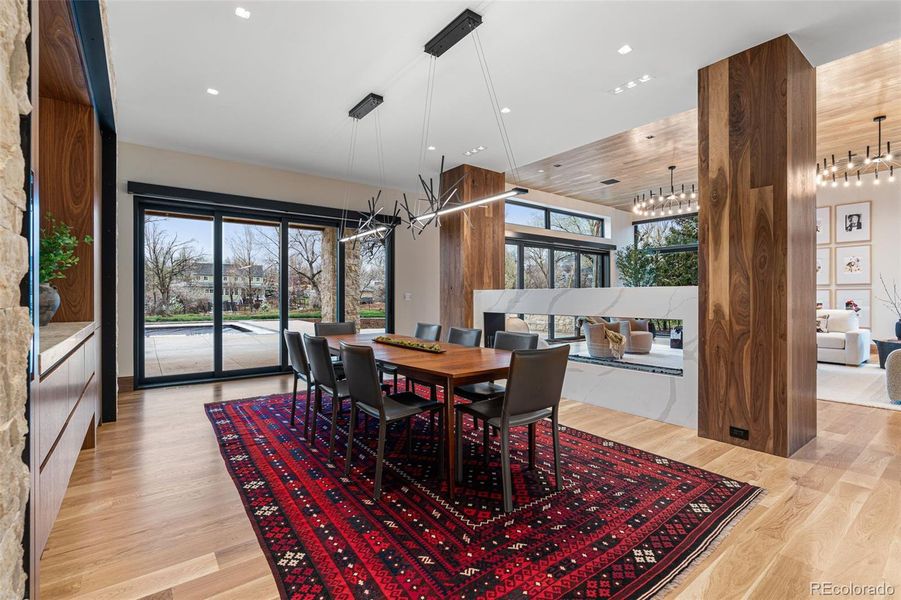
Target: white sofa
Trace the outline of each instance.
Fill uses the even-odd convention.
[[[858,315],[853,310],[817,310],[817,320],[826,319],[826,333],[817,332],[816,337],[818,362],[834,363],[855,366],[868,362],[870,356],[871,338],[870,330],[860,328]]]

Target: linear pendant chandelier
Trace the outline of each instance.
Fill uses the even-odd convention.
[[[353,242],[359,239],[375,236],[384,241],[400,225],[405,225],[415,238],[430,225],[441,226],[440,217],[467,209],[526,194],[528,189],[517,186],[504,192],[469,202],[459,200],[458,187],[462,182],[462,177],[443,191],[440,190],[440,179],[444,172],[444,156],[442,156],[439,174],[439,189],[436,190],[433,179],[429,178],[428,183],[421,173],[418,177],[429,207],[423,212],[418,214],[410,206],[405,193],[402,202],[396,201],[391,218],[380,216],[384,209],[379,204],[380,192],[369,201],[368,211],[361,213],[354,233],[344,234],[343,224],[339,242]],[[481,24],[481,16],[467,8],[424,45],[424,51],[432,57],[430,61],[420,152],[420,171],[424,160],[428,137],[432,99],[434,90],[436,60],[461,40],[472,34],[479,62],[489,96],[489,102],[496,120],[510,170],[515,182],[519,180],[517,167],[491,76],[476,28]],[[349,111],[349,116],[357,122],[385,101],[382,96],[370,94]],[[383,169],[379,126],[377,122],[378,153],[380,169]],[[352,166],[356,128],[354,128],[349,155],[349,167]]]
[[[861,176],[873,174],[873,185],[880,185],[880,171],[884,180],[887,173],[890,184],[895,181],[894,169],[901,166],[892,154],[890,141],[885,142],[885,152],[883,152],[882,129],[882,124],[886,119],[886,115],[879,115],[873,118],[873,122],[877,124],[877,136],[875,148],[875,154],[871,154],[871,146],[866,146],[866,153],[863,159],[848,150],[846,160],[842,157],[837,160],[834,153],[831,157],[831,165],[824,156],[822,163],[816,163],[816,181],[822,188],[830,183],[832,187],[838,187],[839,183],[847,188],[853,180],[856,186],[862,186]]]
[[[633,213],[642,216],[654,217],[696,212],[699,210],[699,206],[695,184],[691,184],[690,190],[686,190],[686,184],[681,184],[681,190],[677,191],[674,182],[675,165],[670,165],[668,169],[670,174],[670,189],[667,193],[662,186],[655,192],[652,188],[647,195],[643,193],[640,197],[636,195],[633,199]]]

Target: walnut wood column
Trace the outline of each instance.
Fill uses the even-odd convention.
[[[441,218],[440,241],[440,320],[445,333],[450,326],[472,327],[472,291],[479,289],[504,289],[504,201],[499,201],[450,214]],[[441,190],[448,190],[462,177],[462,181],[457,186],[457,197],[464,202],[468,202],[504,192],[505,186],[505,174],[466,165],[461,165],[444,173],[441,179]]]
[[[815,71],[788,36],[783,36],[699,70],[699,181],[700,185],[699,264],[700,323],[699,354],[699,435],[787,457],[816,436],[815,264],[815,187],[812,168],[815,162]],[[748,440],[730,434],[731,426],[749,431]]]

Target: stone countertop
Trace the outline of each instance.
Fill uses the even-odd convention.
[[[43,374],[66,357],[72,350],[76,348],[91,335],[97,326],[95,322],[53,322],[39,328],[39,339],[40,345],[38,367],[39,373]]]

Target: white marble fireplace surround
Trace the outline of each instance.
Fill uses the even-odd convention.
[[[683,375],[679,377],[569,361],[563,394],[566,398],[617,410],[665,422],[697,429],[698,383],[698,289],[694,286],[680,287],[604,288],[507,290],[474,290],[473,313],[473,327],[484,328],[484,313],[571,315],[604,315],[618,317],[677,319],[683,321]]]

